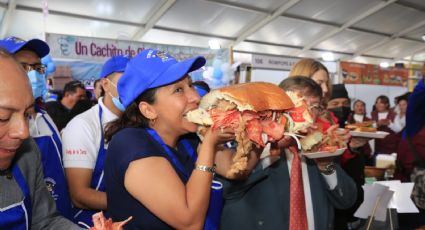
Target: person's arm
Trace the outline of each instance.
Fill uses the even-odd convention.
[[[93,210],[107,210],[107,203],[106,192],[98,191],[90,187],[93,171],[92,169],[78,168],[66,168],[65,171],[68,183],[69,190],[73,204],[79,208]]]
[[[351,207],[355,202],[357,198],[357,190],[356,185],[352,178],[348,176],[340,166],[336,163],[336,171],[335,175],[337,176],[337,185],[331,190],[328,186],[327,195],[333,206],[338,209],[346,209]],[[323,183],[327,183],[324,179]]]
[[[84,120],[76,116],[63,131],[62,135],[63,147],[63,155],[66,178],[67,178],[69,190],[72,202],[78,208],[93,210],[106,210],[107,206],[106,192],[98,191],[90,186],[93,173],[96,163],[98,151],[96,147],[100,142],[100,137],[98,138],[94,137],[94,129]]]
[[[400,132],[403,128],[401,124],[400,119],[403,119],[398,115],[396,115],[392,123],[391,121],[390,124],[387,126],[396,133]]]
[[[70,221],[64,217],[60,216],[56,209],[56,206],[54,201],[47,189],[45,184],[44,179],[41,162],[41,156],[34,142],[32,142],[31,147],[32,151],[35,151],[37,158],[32,164],[36,167],[35,171],[35,175],[34,188],[32,200],[32,215],[31,230],[55,230],[59,229],[80,230],[82,229]]]
[[[243,174],[238,175],[238,178],[227,178],[226,174],[230,169],[233,163],[233,158],[235,151],[236,150],[225,148],[221,146],[217,149],[217,150],[214,161],[216,165],[216,173],[225,178],[230,179],[244,179],[248,177],[252,171],[256,166],[260,159],[260,155],[262,151],[263,148],[255,148],[255,146],[253,146],[253,148],[250,152],[248,158],[248,164],[247,168],[243,173]]]
[[[209,202],[211,182],[213,177],[212,173],[194,169],[186,185],[182,183],[176,172],[168,160],[163,157],[152,156],[132,161],[126,171],[124,184],[129,193],[153,213],[157,217],[176,229],[202,229]],[[228,141],[234,138],[234,133],[228,133],[220,134],[218,129],[215,131],[209,130],[205,136],[198,152],[198,158],[196,164],[211,167],[213,166],[215,150],[217,143],[223,141]]]

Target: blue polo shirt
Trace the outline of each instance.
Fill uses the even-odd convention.
[[[123,228],[127,229],[174,229],[158,218],[142,204],[127,192],[124,186],[124,177],[129,164],[133,161],[148,157],[158,156],[166,158],[174,168],[183,183],[187,182],[184,175],[174,166],[162,146],[150,136],[146,130],[142,128],[124,128],[114,135],[108,147],[104,171],[105,173],[105,181],[107,189],[107,197],[108,211],[114,221],[121,221],[127,219],[130,215],[134,218]],[[190,156],[184,151],[184,147],[179,145],[178,150],[170,148],[174,154],[184,167],[186,172],[190,174],[194,167],[194,163]],[[181,138],[187,139],[194,149],[196,150],[199,140],[195,134],[188,134]]]

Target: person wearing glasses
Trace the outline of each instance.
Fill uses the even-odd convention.
[[[86,99],[86,90],[84,84],[77,80],[68,82],[64,87],[62,97],[56,101],[51,101],[46,103],[46,109],[47,113],[51,116],[57,127],[60,133],[70,120],[70,113],[76,104],[81,100]]]
[[[107,201],[103,176],[104,163],[106,156],[107,145],[104,144],[104,131],[106,124],[116,119],[121,115],[123,108],[118,99],[117,83],[124,71],[130,58],[123,56],[114,56],[105,62],[100,75],[101,83],[104,92],[104,96],[99,98],[98,103],[89,110],[78,115],[69,122],[62,132],[64,165],[69,186],[71,198],[75,207],[75,213],[74,217],[76,222],[82,222],[92,226],[91,216],[96,212],[100,210],[106,210],[107,206]]]
[[[49,192],[56,202],[57,210],[65,217],[72,220],[72,211],[71,202],[64,173],[62,159],[62,142],[57,128],[50,116],[35,102],[33,107],[30,111],[29,118],[29,135],[34,139],[37,144],[41,154],[41,160],[43,165],[44,181]],[[26,73],[32,88],[32,92],[34,100],[41,100],[46,92],[46,80],[45,71],[46,67],[41,62],[41,58],[47,55],[50,51],[48,45],[43,41],[38,39],[34,39],[26,41],[13,37],[9,37],[0,41],[0,46],[10,52],[21,65]]]

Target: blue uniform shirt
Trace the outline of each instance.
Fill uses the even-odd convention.
[[[105,171],[105,181],[107,189],[107,195],[108,211],[114,221],[121,221],[133,215],[133,219],[124,227],[127,229],[171,229],[173,228],[161,220],[152,213],[143,205],[128,193],[124,186],[124,177],[129,164],[133,161],[148,157],[159,156],[167,158],[173,166],[183,183],[186,183],[186,178],[171,162],[161,145],[150,136],[145,129],[139,128],[127,128],[120,131],[114,135],[108,147],[104,171]],[[174,154],[184,167],[186,172],[191,173],[194,167],[194,163],[189,154],[185,152],[183,146],[179,146],[178,151],[170,147]],[[200,142],[196,135],[192,134],[181,137],[188,140],[195,150]]]

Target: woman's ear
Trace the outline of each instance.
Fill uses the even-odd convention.
[[[157,113],[154,107],[148,103],[144,101],[143,101],[138,104],[139,110],[143,116],[150,120],[153,120],[157,118]]]
[[[102,78],[100,83],[102,88],[104,92],[109,92],[109,82],[106,78]]]

